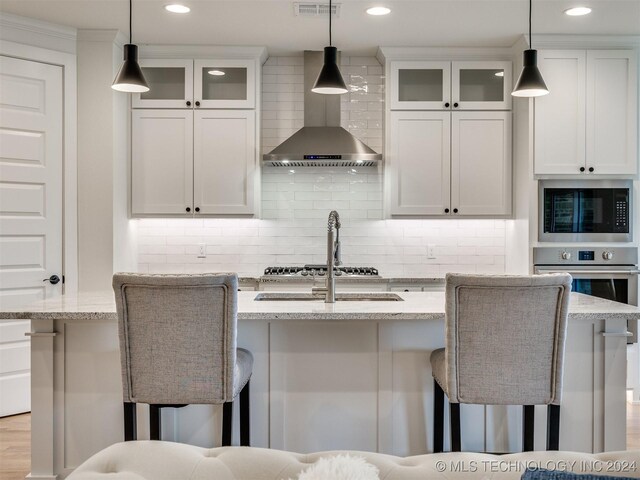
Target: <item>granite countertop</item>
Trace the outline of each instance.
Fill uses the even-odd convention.
[[[445,292],[408,292],[397,293],[404,301],[340,301],[333,304],[325,304],[322,300],[306,301],[254,301],[255,296],[262,292],[244,291],[238,293],[238,320],[245,320],[366,320],[436,320],[444,318]],[[82,294],[78,296],[64,296],[37,302],[19,311],[0,309],[0,318],[7,319],[53,320],[57,319],[80,320],[117,320],[113,292],[93,294]],[[584,320],[609,318],[628,319],[640,318],[640,308],[572,292],[569,317],[573,319]]]

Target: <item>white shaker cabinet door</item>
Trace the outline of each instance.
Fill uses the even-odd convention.
[[[193,205],[193,112],[189,110],[133,110],[132,118],[132,215],[155,215],[178,214],[192,215]]]
[[[255,133],[255,112],[239,110],[226,111],[222,110],[203,110],[195,112],[194,152],[194,203],[196,214],[214,214],[218,215],[237,214],[254,214],[254,194],[257,157]]]
[[[507,215],[511,213],[511,112],[453,112],[452,117],[451,156],[451,175],[452,179],[451,206],[453,213],[459,215]]]
[[[390,156],[387,167],[390,175],[390,215],[443,215],[448,214],[450,194],[450,132],[451,114],[447,112],[391,112]]]
[[[535,159],[534,174],[579,174],[585,172],[585,97],[586,51],[539,51],[539,66],[549,90],[549,94],[535,99],[534,143]]]
[[[593,174],[636,174],[638,170],[637,140],[638,136],[637,63],[637,52],[630,50],[594,50],[587,52],[586,123],[586,166],[588,170],[593,169]]]

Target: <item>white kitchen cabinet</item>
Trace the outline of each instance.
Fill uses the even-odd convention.
[[[192,215],[193,203],[193,111],[189,110],[133,110],[132,115],[132,163],[131,178],[132,200],[132,214],[135,216],[172,214]]]
[[[193,61],[181,59],[141,59],[140,65],[150,88],[148,92],[132,94],[132,108],[193,108]]]
[[[539,52],[539,65],[549,89],[550,94],[535,99],[534,142],[535,160],[534,173],[538,175],[599,175],[634,175],[638,172],[637,138],[638,134],[637,115],[637,52],[630,50],[593,50],[557,51],[549,50]]]
[[[459,215],[507,215],[511,213],[511,112],[483,112],[453,112],[452,117],[451,152],[451,208],[453,213]]]
[[[229,109],[256,109],[257,70],[255,59],[205,59],[201,60],[185,59],[141,59],[140,64],[150,88],[149,92],[132,94],[132,108],[138,108]]]
[[[588,171],[593,167],[596,174],[636,174],[638,169],[637,140],[638,136],[637,63],[637,52],[628,50],[600,51],[587,51],[586,112],[586,164]]]
[[[256,104],[256,68],[254,60],[241,60],[220,59],[216,60],[194,60],[194,84],[195,108],[246,109],[254,109]]]
[[[540,51],[538,55],[539,66],[549,90],[549,94],[535,99],[535,123],[534,130],[535,174],[578,174],[585,171],[585,123],[586,51],[579,51]]]
[[[435,112],[391,112],[390,153],[387,169],[390,179],[390,214],[395,215],[442,215],[449,209],[450,193],[450,142],[451,114],[447,112]]]
[[[451,62],[444,61],[393,61],[391,65],[391,110],[449,110],[451,98],[450,94]]]
[[[195,212],[201,214],[252,214],[254,210],[254,184],[256,169],[255,112],[246,110],[203,110],[195,112],[194,135],[194,200]]]
[[[501,61],[392,61],[391,66],[391,110],[508,110],[512,107],[510,94],[512,69],[511,62]]]
[[[501,61],[466,61],[464,62],[452,62],[451,97],[453,110],[511,110],[512,66],[511,62]]]
[[[511,211],[511,112],[418,112],[391,112],[390,145],[387,169],[390,180],[390,212],[391,216],[418,215],[508,215]]]

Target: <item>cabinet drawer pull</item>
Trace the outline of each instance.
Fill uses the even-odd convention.
[[[632,337],[633,335],[634,334],[628,331],[624,331],[626,332],[601,332],[602,337]]]

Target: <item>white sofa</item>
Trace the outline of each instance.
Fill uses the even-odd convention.
[[[152,441],[138,441],[115,444],[98,453],[86,461],[69,476],[68,480],[168,480],[279,480],[297,479],[298,474],[323,457],[347,453],[364,458],[379,469],[381,480],[430,480],[434,479],[451,480],[462,477],[466,480],[484,479],[518,480],[527,467],[533,467],[616,476],[640,478],[640,451],[632,451],[595,454],[545,451],[499,455],[460,453],[428,454],[404,458],[381,454],[364,452],[326,452],[310,454],[303,454],[249,447],[228,447],[207,449],[176,443]]]

